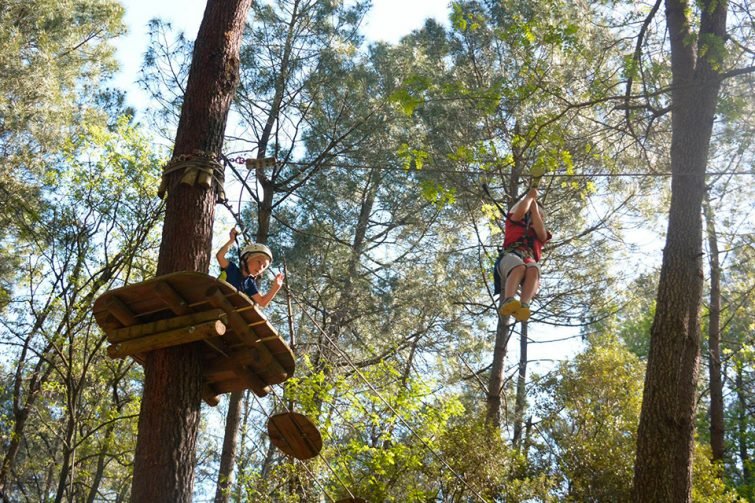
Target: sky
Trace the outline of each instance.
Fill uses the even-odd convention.
[[[207,0],[120,0],[125,8],[125,22],[128,28],[128,34],[116,41],[117,55],[121,68],[114,82],[116,87],[127,90],[129,95],[128,103],[139,108],[138,104],[133,102],[143,97],[135,84],[148,41],[147,24],[150,19],[159,18],[171,22],[174,28],[183,31],[190,40],[195,40]],[[362,33],[368,41],[382,41],[394,43],[415,29],[421,28],[427,18],[433,18],[442,23],[447,23],[450,0],[373,0],[371,9],[367,15],[362,26]]]
[[[114,82],[115,87],[127,90],[127,103],[137,109],[143,108],[139,101],[147,98],[135,84],[148,41],[147,24],[150,19],[160,18],[171,23],[175,29],[183,31],[188,39],[195,40],[207,0],[121,0],[126,10],[124,18],[130,32],[116,42],[117,57],[122,67]],[[366,41],[395,43],[403,36],[423,26],[428,17],[447,25],[450,0],[373,0],[371,9],[367,15],[361,28]],[[581,350],[582,345],[576,329],[557,328],[531,322],[529,329],[529,336],[533,343],[528,347],[528,374],[545,372],[551,369],[556,362],[569,358]],[[229,216],[219,207],[213,242],[214,250],[227,239],[227,230],[232,224]],[[518,336],[514,335],[509,344],[509,365],[515,361],[510,358],[518,358]]]

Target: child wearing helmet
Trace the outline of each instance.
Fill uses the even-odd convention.
[[[495,272],[502,281],[501,304],[498,311],[501,316],[512,316],[519,321],[525,321],[531,316],[529,303],[538,291],[540,282],[540,260],[543,245],[551,239],[551,234],[546,228],[544,222],[544,211],[537,200],[538,190],[533,186],[510,210],[505,219],[505,236],[502,253],[495,265]],[[514,296],[521,287],[521,293],[519,301]]]
[[[273,258],[272,253],[266,245],[253,243],[244,247],[240,254],[241,268],[234,262],[225,258],[229,249],[236,241],[239,232],[233,227],[230,232],[230,239],[217,251],[216,258],[221,269],[225,274],[225,280],[237,289],[242,291],[256,303],[262,307],[266,307],[282,287],[284,276],[281,272],[277,274],[270,290],[264,294],[260,294],[255,280],[270,266]]]

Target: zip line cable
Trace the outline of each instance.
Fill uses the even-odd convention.
[[[542,177],[591,178],[652,177],[691,176],[754,176],[755,172],[728,171],[707,172],[700,175],[696,173],[651,172],[645,173],[634,172],[628,173],[575,173],[571,174],[565,173],[545,173]],[[439,168],[413,169],[400,166],[377,166],[361,164],[333,163],[319,164],[317,169],[332,169],[337,168],[341,169],[419,172],[454,174],[468,174],[472,175],[489,174],[495,174],[492,170],[476,169],[455,169]],[[229,163],[246,164],[246,159],[241,157],[231,158],[223,156]],[[304,167],[313,165],[309,162],[288,161],[285,165]],[[482,160],[479,162],[495,162],[495,160]]]

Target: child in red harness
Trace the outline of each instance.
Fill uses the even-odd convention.
[[[503,246],[503,253],[496,262],[496,270],[503,282],[499,312],[501,316],[512,316],[519,321],[526,321],[530,316],[530,302],[539,289],[540,279],[540,259],[543,245],[551,239],[551,234],[544,226],[544,211],[537,200],[538,192],[536,187],[532,187],[511,209],[505,219],[505,236]],[[514,296],[521,287],[521,292],[519,301]]]

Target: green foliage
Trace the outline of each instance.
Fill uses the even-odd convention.
[[[2,434],[17,438],[23,447],[9,461],[13,476],[4,482],[6,495],[28,494],[33,486],[33,499],[86,500],[90,494],[127,494],[130,483],[129,467],[135,441],[140,371],[132,360],[110,361],[104,353],[105,338],[93,320],[91,309],[94,299],[106,289],[153,274],[162,204],[155,196],[160,164],[146,135],[124,117],[114,121],[113,130],[104,129],[97,120],[81,125],[82,135],[68,138],[59,153],[60,163],[46,173],[42,194],[45,210],[39,213],[29,244],[21,248],[26,255],[23,273],[27,280],[13,291],[11,315],[0,331],[0,341],[18,341],[5,347],[6,354],[14,358],[15,371],[2,376],[17,405]]]
[[[453,501],[462,501],[475,498],[475,492],[488,501],[541,501],[546,502],[557,501],[552,494],[556,480],[535,468],[522,453],[512,448],[507,441],[501,438],[500,433],[486,424],[484,420],[468,414],[463,421],[455,420],[453,426],[446,431],[441,440],[441,455],[455,472],[463,477],[463,481],[448,470],[441,470],[443,494],[457,494]]]
[[[550,375],[544,383],[544,427],[559,454],[556,458],[557,471],[564,479],[563,486],[569,489],[562,495],[569,501],[629,501],[632,482],[636,427],[638,423],[641,404],[644,366],[639,359],[614,339],[609,337],[595,343],[571,362],[562,364],[558,371]]]
[[[693,472],[692,501],[696,503],[746,503],[747,500],[737,495],[736,491],[725,485],[723,478],[723,471],[721,465],[712,464],[710,460],[711,454],[709,446],[704,446],[696,442],[693,464]]]
[[[18,246],[19,240],[29,239],[29,231],[43,209],[39,194],[45,183],[44,174],[56,162],[62,145],[69,136],[81,134],[80,124],[85,121],[106,120],[97,109],[98,84],[113,72],[115,64],[109,40],[125,31],[122,21],[123,9],[118,2],[110,0],[68,0],[64,2],[49,0],[9,0],[0,5],[0,121],[2,153],[0,164],[3,182],[0,194],[0,264],[0,309],[7,303],[10,284],[16,279],[19,259],[16,252],[5,253],[10,238]]]

